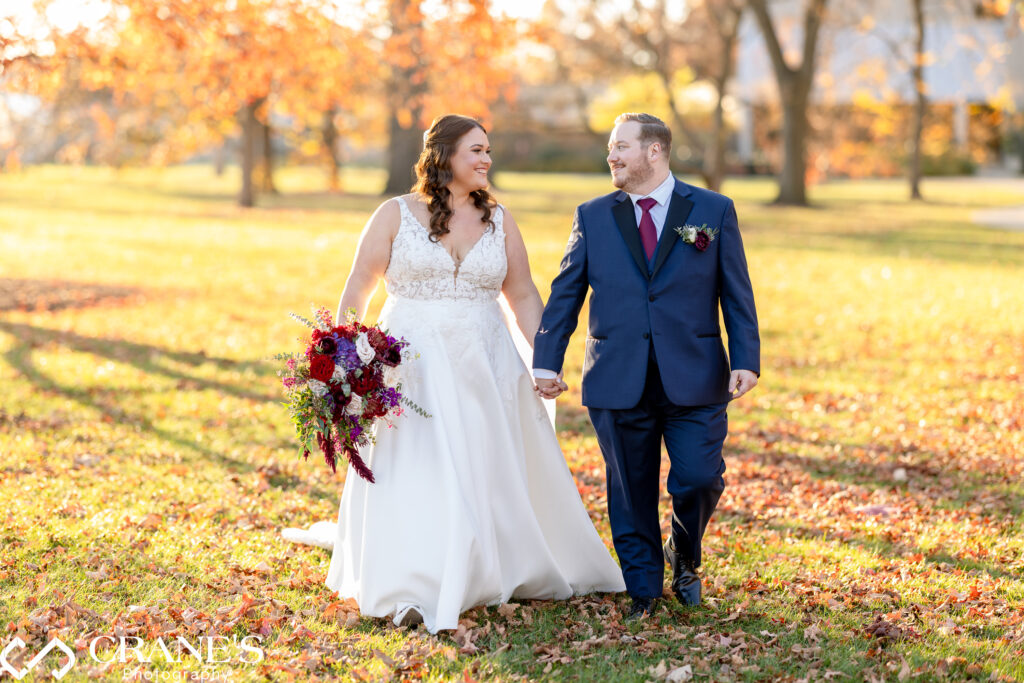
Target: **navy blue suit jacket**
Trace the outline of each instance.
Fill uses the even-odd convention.
[[[561,371],[565,352],[587,293],[591,290],[588,333],[582,383],[582,403],[591,408],[630,409],[640,401],[644,389],[649,350],[653,346],[668,399],[680,406],[704,405],[729,401],[730,366],[760,374],[760,344],[754,300],[734,205],[728,197],[677,181],[653,260],[649,264],[642,250],[633,204],[625,192],[618,191],[577,206],[568,243],[535,339],[533,367]],[[718,229],[718,234],[704,252],[683,241],[675,229],[688,224]],[[725,353],[719,321],[719,306],[728,336],[729,356]]]

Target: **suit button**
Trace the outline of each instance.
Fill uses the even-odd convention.
[[[643,334],[643,338],[645,339],[649,339],[650,338],[650,334],[648,332],[644,332]]]
[[[656,298],[654,295],[650,295],[648,299],[650,303],[651,302],[654,302]]]

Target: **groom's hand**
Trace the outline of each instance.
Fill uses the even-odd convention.
[[[735,370],[731,372],[729,387],[729,391],[731,395],[731,400],[735,400],[751,390],[758,384],[758,379],[756,374],[748,370]]]
[[[535,388],[542,398],[549,399],[555,398],[569,388],[562,380],[562,373],[560,372],[556,378],[549,379],[535,378]]]

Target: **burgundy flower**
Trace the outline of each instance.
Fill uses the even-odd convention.
[[[372,328],[367,331],[367,337],[370,344],[380,355],[388,349],[389,345],[386,335],[378,328]]]
[[[372,391],[379,388],[383,382],[378,374],[364,371],[360,377],[351,378],[350,382],[352,391],[362,396],[366,395]]]
[[[369,419],[374,419],[382,416],[386,414],[388,409],[384,402],[383,398],[379,395],[374,395],[369,398],[366,409],[364,410],[363,417]]]
[[[318,353],[333,357],[336,354],[338,346],[336,340],[330,336],[324,336],[316,345],[316,349]]]
[[[351,400],[351,396],[346,396],[340,391],[332,391],[332,395],[335,401],[334,409],[332,415],[332,423],[337,424],[345,415],[345,410]]]
[[[395,343],[382,351],[378,350],[376,358],[383,365],[394,367],[401,363],[401,351],[402,345],[399,343]]]
[[[335,364],[331,357],[324,355],[317,355],[312,357],[310,364],[310,378],[318,380],[327,383],[331,378],[334,372]]]
[[[357,326],[352,325],[341,325],[334,327],[332,331],[340,337],[350,340],[354,339],[358,332]]]
[[[710,239],[706,233],[702,231],[698,231],[695,238],[694,242],[694,246],[700,251],[705,251],[708,247],[710,243]]]

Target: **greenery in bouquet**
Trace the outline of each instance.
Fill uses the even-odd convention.
[[[279,374],[286,393],[285,404],[295,426],[301,452],[305,459],[316,448],[323,453],[326,462],[335,472],[339,453],[346,458],[358,475],[370,482],[375,481],[372,472],[360,456],[360,448],[374,442],[374,426],[379,420],[392,427],[392,420],[402,414],[405,405],[426,418],[430,416],[401,394],[401,365],[414,357],[406,341],[389,335],[378,326],[367,326],[360,323],[350,308],[343,323],[336,325],[326,308],[314,309],[313,321],[295,314],[290,315],[312,329],[303,352],[277,355],[275,359],[287,361]]]

